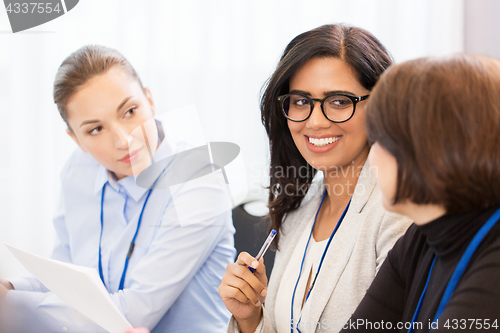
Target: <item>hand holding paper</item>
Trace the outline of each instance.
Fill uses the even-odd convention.
[[[108,331],[114,333],[123,333],[126,329],[133,328],[113,302],[98,275],[96,270],[88,267],[84,267],[45,258],[32,254],[6,244],[8,248],[19,261],[38,279],[49,289],[69,305]]]

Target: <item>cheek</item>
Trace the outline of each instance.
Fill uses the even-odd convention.
[[[339,127],[354,140],[362,142],[366,142],[367,138],[364,119],[364,111],[359,114],[355,114],[355,116],[347,122],[338,124]]]
[[[396,192],[396,184],[395,177],[393,177],[393,174],[390,174],[386,172],[380,178],[379,176],[379,181],[382,192],[384,198],[384,202],[387,202],[388,204],[392,203]]]
[[[300,123],[289,121],[288,122],[288,127],[289,129],[293,140],[297,147],[298,146],[299,146],[301,140],[299,139],[303,136],[300,133],[303,127],[304,127],[304,122]]]
[[[98,162],[103,165],[107,164],[106,161],[109,160],[112,155],[104,140],[97,140],[94,138],[85,138],[82,143],[89,154]]]
[[[391,210],[393,200],[396,192],[397,182],[397,163],[394,157],[384,150],[375,143],[370,154],[370,162],[371,170],[377,177],[377,181],[382,193],[384,206],[387,210]]]
[[[91,155],[99,162],[102,162],[99,164],[105,164],[107,159],[111,156],[102,145],[97,145],[88,150]]]

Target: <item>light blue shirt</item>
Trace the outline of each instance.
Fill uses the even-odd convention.
[[[132,175],[117,181],[113,174],[100,165],[88,154],[77,150],[68,161],[61,174],[62,191],[60,204],[54,219],[58,239],[51,258],[71,263],[98,269],[101,202],[102,188],[106,185],[104,201],[102,244],[102,266],[105,285],[116,305],[132,325],[146,327],[155,332],[225,332],[230,314],[226,309],[218,293],[218,288],[227,265],[235,260],[234,236],[230,210],[214,217],[213,212],[201,210],[196,213],[204,222],[185,225],[178,218],[174,204],[184,197],[188,200],[188,192],[178,186],[176,190],[154,188],[147,203],[127,271],[123,290],[118,291],[126,257],[131,241],[136,230],[139,216],[149,189],[138,187]],[[6,301],[33,309],[43,317],[47,317],[63,332],[102,332],[102,329],[68,306],[34,278],[10,279],[16,290],[7,293]],[[175,163],[171,163],[163,170],[153,170],[152,184],[162,172],[169,173],[175,168]],[[157,152],[168,156],[170,147],[163,141]],[[219,190],[210,187],[205,194]],[[213,200],[216,196],[208,195],[207,200]],[[195,211],[198,203],[192,202]]]

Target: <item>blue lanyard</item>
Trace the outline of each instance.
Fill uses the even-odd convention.
[[[461,258],[448,283],[439,305],[438,309],[433,320],[434,323],[439,318],[450,299],[468,264],[471,258],[487,234],[500,219],[500,207],[487,221],[476,234],[468,246]],[[433,267],[437,257],[434,257],[428,276],[427,281],[416,308],[408,333],[413,333],[413,324],[416,320],[420,311],[429,282]]]
[[[326,189],[325,191],[315,217],[314,221],[306,246],[301,264],[298,278],[294,288],[292,296],[291,309],[291,333],[293,333],[293,311],[294,299],[297,287],[299,282],[303,267],[308,246],[313,233],[314,227],[322,205],[327,193]],[[306,296],[304,303],[304,306],[313,288],[320,271],[321,267],[327,251],[334,236],[339,227],[343,220],[350,205],[351,200],[350,200],[343,212],[330,237],[328,241],[325,249],[322,255],[317,272],[313,281]],[[301,320],[301,316],[296,326],[298,332],[300,333],[299,326]]]
[[[125,277],[128,266],[129,260],[131,257],[135,246],[135,242],[141,223],[144,210],[146,206],[148,200],[153,189],[149,189],[145,202],[143,206],[139,217],[136,231],[130,244],[129,250],[125,260],[124,268],[122,274],[120,281],[119,288],[118,290],[123,290]],[[101,227],[99,245],[99,263],[98,261],[99,269],[99,274],[103,284],[105,284],[102,266],[101,247],[103,228],[103,209],[104,197],[106,182],[102,188],[101,205],[101,210],[100,219]]]

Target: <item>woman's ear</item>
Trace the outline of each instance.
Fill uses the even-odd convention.
[[[145,97],[147,98],[149,103],[151,107],[153,117],[155,114],[155,106],[151,92],[149,88],[148,87],[144,88]]]
[[[80,148],[83,152],[87,152],[87,151],[80,143],[78,139],[74,133],[68,128],[69,129],[66,129],[67,134],[71,137]]]

